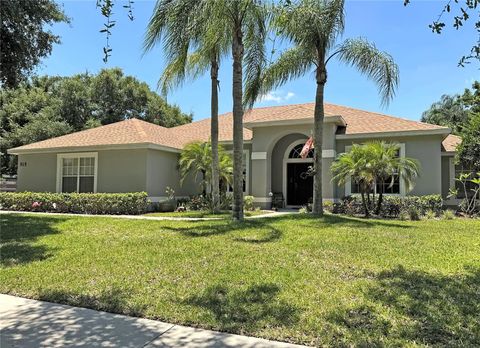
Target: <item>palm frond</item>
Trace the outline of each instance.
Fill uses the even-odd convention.
[[[377,86],[382,97],[382,104],[388,104],[395,94],[397,88],[399,83],[399,68],[390,55],[377,49],[375,45],[362,38],[357,39],[350,39],[346,40],[340,45],[338,49],[331,57],[338,54],[338,58],[343,62],[357,68],[362,73],[374,81]]]

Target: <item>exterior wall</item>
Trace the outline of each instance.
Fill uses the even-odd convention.
[[[154,150],[148,150],[147,157],[147,191],[150,197],[165,197],[167,185],[175,191],[176,196],[186,196],[198,194],[201,192],[200,185],[193,180],[193,175],[185,180],[181,186],[180,183],[180,175],[178,167],[179,154],[177,153]]]
[[[23,191],[44,192],[56,192],[57,155],[54,153],[50,153],[46,154],[25,154],[17,156],[19,165],[18,168],[17,191],[19,192]]]
[[[147,149],[136,149],[134,150],[114,150],[98,151],[98,171],[97,192],[113,193],[134,192],[147,191],[146,179]]]
[[[406,194],[417,195],[442,194],[442,165],[441,146],[442,136],[431,135],[429,136],[417,136],[393,138],[384,138],[383,140],[405,144],[405,156],[416,159],[420,162],[420,175],[416,180],[416,184],[412,191]],[[343,140],[337,140],[337,145],[336,149],[338,154],[345,151],[345,146],[351,145],[355,143],[363,143],[373,139],[349,140]],[[336,186],[336,197],[341,199],[345,194],[345,188]]]

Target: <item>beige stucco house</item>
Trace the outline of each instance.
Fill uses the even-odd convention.
[[[134,118],[124,121],[47,140],[11,149],[8,153],[18,155],[17,191],[80,192],[123,192],[146,191],[153,201],[163,200],[167,186],[172,187],[179,197],[199,193],[199,186],[192,180],[180,184],[177,164],[180,152],[185,144],[195,140],[209,140],[211,120],[207,119],[172,128],[164,128]],[[345,151],[353,144],[375,139],[397,142],[401,145],[400,155],[418,159],[421,165],[421,173],[412,192],[406,192],[401,178],[395,178],[395,184],[385,189],[389,194],[400,195],[412,194],[417,195],[441,194],[446,198],[449,188],[454,185],[455,168],[453,158],[460,139],[450,134],[450,129],[443,127],[326,103],[322,158],[324,162],[323,189],[325,199],[336,200],[355,191],[354,185],[339,186],[331,181],[330,165],[337,155]],[[314,103],[258,108],[246,113],[244,119],[244,150],[245,194],[253,195],[258,205],[268,207],[271,202],[270,192],[282,192],[287,205],[296,206],[306,203],[312,196],[312,178],[302,175],[312,161],[311,155],[305,159],[300,158],[299,153],[306,139],[312,134]],[[232,147],[232,114],[228,113],[219,117],[220,141],[229,151]]]

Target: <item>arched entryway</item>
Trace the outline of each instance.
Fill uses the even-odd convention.
[[[301,158],[300,154],[305,143],[306,139],[302,139],[292,142],[287,148],[284,155],[283,164],[283,190],[287,207],[288,206],[302,206],[312,201],[313,195],[313,177],[309,174],[309,170],[313,165],[313,161],[314,149],[310,150],[306,158]]]

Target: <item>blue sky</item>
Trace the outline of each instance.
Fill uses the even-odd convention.
[[[364,37],[376,44],[379,49],[386,51],[394,57],[400,68],[400,86],[396,96],[388,107],[382,107],[375,85],[354,69],[335,62],[329,66],[326,93],[327,102],[380,112],[417,120],[425,110],[443,94],[461,93],[465,87],[470,87],[474,79],[480,77],[477,62],[465,68],[457,68],[459,57],[468,52],[475,40],[475,32],[471,23],[459,32],[450,27],[450,20],[442,36],[430,32],[428,26],[437,16],[444,2],[413,0],[409,6],[403,7],[403,0],[377,1],[346,1],[346,28],[343,38]],[[135,1],[134,6],[135,21],[130,22],[121,2],[117,2],[114,11],[114,18],[117,22],[111,40],[112,56],[106,65],[102,60],[102,48],[105,43],[105,37],[99,33],[104,19],[95,6],[95,1],[62,1],[66,13],[71,19],[71,25],[61,24],[53,26],[52,31],[61,36],[62,44],[55,46],[50,57],[44,60],[37,72],[42,74],[67,76],[87,71],[94,73],[105,67],[120,67],[126,73],[146,82],[154,89],[164,66],[161,46],[142,56],[143,35],[154,5],[154,1]],[[167,96],[169,102],[179,105],[184,112],[193,113],[196,120],[209,117],[209,78],[207,75],[197,80],[186,84]],[[315,86],[313,74],[309,73],[300,79],[289,82],[257,104],[263,106],[310,102],[314,100]],[[231,111],[231,59],[223,62],[220,73],[220,113]]]

